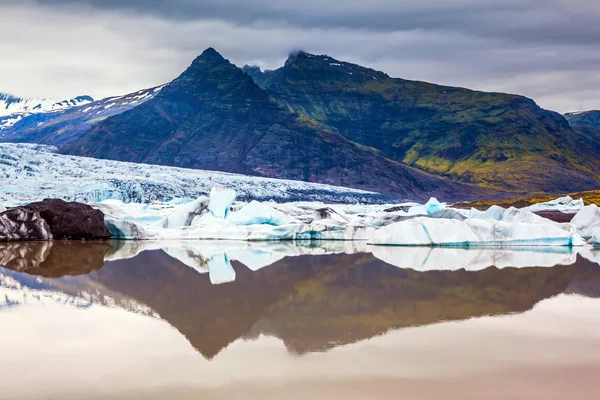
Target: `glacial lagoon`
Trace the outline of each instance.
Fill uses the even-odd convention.
[[[401,398],[418,399],[532,399],[595,398],[600,367],[600,251],[589,248],[452,249],[416,247],[372,247],[356,242],[257,243],[237,242],[112,242],[87,242],[0,243],[0,344],[3,353],[0,359],[3,399],[155,399],[238,398],[335,399]]]

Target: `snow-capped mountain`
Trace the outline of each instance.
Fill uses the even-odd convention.
[[[164,201],[174,198],[196,198],[209,193],[213,186],[224,186],[236,190],[239,200],[311,201],[315,200],[340,203],[381,203],[397,201],[396,197],[366,191],[315,183],[259,177],[212,171],[188,169],[156,165],[141,164],[55,154],[56,147],[31,144],[0,143],[0,204],[4,202],[12,203],[29,202],[46,198],[58,198],[89,203],[107,199],[116,199],[128,202],[148,202],[156,200]]]
[[[0,93],[0,129],[7,128],[12,126],[24,118],[32,114],[38,114],[54,112],[90,103],[95,100],[91,97],[86,95],[58,101],[50,98],[22,98],[3,93]]]
[[[25,113],[16,113],[5,116],[0,115],[0,140],[4,142],[20,142],[39,143],[60,146],[76,138],[82,133],[101,121],[111,116],[116,115],[135,107],[152,98],[161,91],[162,86],[141,90],[121,96],[114,96],[95,101],[75,102],[73,106],[60,108],[50,108],[45,112],[23,114]]]

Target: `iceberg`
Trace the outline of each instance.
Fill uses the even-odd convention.
[[[244,206],[238,211],[232,212],[226,219],[230,222],[238,226],[254,225],[259,224],[263,224],[276,226],[292,224],[298,224],[301,222],[265,204],[255,201],[253,201]]]
[[[471,210],[470,218],[477,219],[488,219],[510,223],[515,222],[538,224],[549,224],[553,222],[549,220],[524,209],[520,209],[513,207],[506,209],[497,205],[493,205],[484,212],[479,211],[475,209]]]
[[[584,207],[575,215],[571,221],[571,223],[577,229],[581,236],[588,238],[593,236],[596,231],[600,230],[600,207],[594,204],[589,205]]]
[[[563,229],[555,224],[509,223],[500,221],[480,219],[455,220],[437,219],[419,217],[411,220],[391,224],[376,231],[367,243],[375,245],[425,246],[491,246],[495,247],[512,246],[584,246],[584,241],[575,231],[574,226],[569,230]]]
[[[436,198],[430,198],[430,200],[424,205],[427,214],[432,214],[445,208],[445,205],[441,204]]]
[[[194,201],[177,206],[171,213],[156,223],[156,225],[166,229],[173,228],[178,228],[192,225],[194,221],[206,214],[209,210],[209,197],[201,197]]]
[[[575,213],[584,207],[584,203],[583,199],[575,200],[569,196],[565,196],[546,202],[534,204],[523,208],[523,210],[532,212],[551,211],[559,211],[565,213]]]
[[[236,193],[234,190],[221,187],[212,187],[210,194],[210,199],[208,209],[214,217],[225,219],[229,212],[230,208],[234,201],[236,197]]]

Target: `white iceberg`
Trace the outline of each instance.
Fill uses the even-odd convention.
[[[210,199],[208,207],[213,216],[224,219],[227,218],[230,208],[236,197],[236,191],[222,187],[212,187],[210,194]]]
[[[563,229],[555,224],[509,223],[500,221],[479,219],[456,220],[436,219],[419,217],[414,219],[392,224],[377,230],[369,240],[369,244],[380,245],[423,246],[544,246],[584,246],[584,241],[575,231],[573,227],[569,230]]]
[[[177,206],[171,213],[156,223],[156,225],[166,229],[173,228],[178,228],[192,225],[195,219],[198,219],[208,212],[209,208],[209,197],[199,197],[197,200]]]
[[[596,231],[600,230],[600,207],[594,204],[589,205],[584,207],[572,218],[571,222],[582,236],[588,238],[594,235]]]
[[[281,225],[298,224],[301,222],[265,204],[255,201],[253,201],[244,206],[238,211],[230,213],[226,219],[230,222],[235,225],[241,226],[261,224],[277,226]]]
[[[583,199],[575,200],[569,196],[565,196],[546,202],[534,204],[530,206],[524,207],[523,209],[531,212],[552,211],[560,211],[564,213],[575,213],[584,207],[584,203]]]
[[[475,209],[471,210],[470,218],[477,219],[488,219],[510,223],[515,222],[538,224],[551,224],[553,222],[534,213],[524,209],[520,209],[513,207],[506,209],[497,205],[493,205],[484,212],[479,211]]]

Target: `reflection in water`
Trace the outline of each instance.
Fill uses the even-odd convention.
[[[210,242],[0,243],[0,303],[0,326],[12,328],[0,331],[0,347],[5,349],[0,365],[0,375],[10,377],[7,391],[19,398],[36,398],[49,390],[57,398],[218,398],[231,397],[346,398],[395,397],[398,391],[416,398],[464,398],[480,392],[479,398],[523,398],[514,380],[533,371],[544,381],[557,382],[574,373],[573,364],[585,374],[600,372],[599,338],[592,328],[600,307],[600,267],[592,262],[599,254],[587,247],[581,256],[570,249],[543,249],[486,250],[410,248],[375,248],[343,242],[315,244]],[[565,392],[554,386],[549,393],[531,398],[558,398],[579,393],[576,386]],[[37,385],[27,384],[26,377],[15,372],[28,368]],[[87,367],[71,381],[83,356]],[[513,395],[500,382],[513,382]],[[204,357],[193,357],[186,342]],[[580,385],[590,388],[585,376]],[[560,357],[571,358],[564,366]],[[60,368],[48,367],[58,360]]]
[[[301,354],[326,350],[337,346],[367,339],[395,329],[433,324],[438,322],[527,311],[541,300],[563,293],[576,293],[595,296],[600,292],[598,267],[566,248],[535,250],[529,249],[460,249],[389,247],[371,247],[343,242],[316,244],[221,242],[61,242],[50,242],[5,244],[0,245],[0,258],[6,267],[29,275],[12,275],[32,288],[30,275],[61,278],[35,281],[34,290],[50,289],[86,300],[99,299],[97,303],[108,304],[119,298],[121,306],[132,311],[158,315],[182,333],[205,358],[212,358],[237,339],[256,337],[263,334],[279,337],[291,352]],[[375,256],[362,251],[372,250]],[[520,267],[512,269],[511,262]]]

